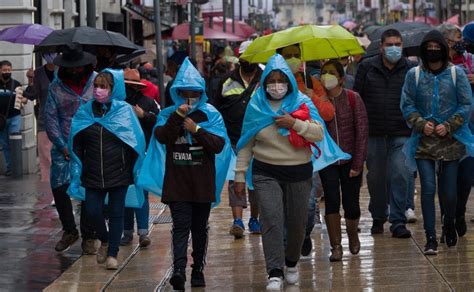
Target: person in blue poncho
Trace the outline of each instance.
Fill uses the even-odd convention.
[[[216,205],[220,200],[220,194],[228,170],[232,152],[222,117],[212,105],[206,103],[208,98],[205,89],[205,81],[187,58],[182,65],[170,90],[174,105],[160,112],[154,134],[149,146],[146,159],[140,173],[139,185],[152,192],[162,196],[162,202],[169,205],[173,221],[172,236],[173,258],[173,266],[174,270],[170,282],[175,290],[184,290],[186,275],[188,241],[190,232],[192,233],[193,261],[191,279],[191,287],[205,287],[205,281],[203,273],[207,248],[208,232],[208,221],[212,204]]]
[[[420,176],[421,188],[421,204],[427,243],[423,252],[428,255],[437,255],[437,242],[435,224],[435,212],[434,199],[437,184],[436,176],[438,176],[438,193],[443,209],[443,218],[444,240],[448,247],[456,245],[457,241],[457,235],[455,224],[457,189],[456,185],[459,161],[467,152],[471,157],[474,153],[474,140],[468,125],[472,94],[468,78],[461,68],[455,66],[449,62],[449,47],[444,37],[439,31],[433,30],[424,37],[420,47],[420,54],[423,64],[408,71],[402,92],[401,110],[409,126],[413,127],[413,134],[404,147],[407,158],[407,165],[414,170],[416,162]]]
[[[71,121],[80,106],[91,99],[93,88],[92,83],[97,73],[93,70],[96,60],[93,54],[85,52],[80,44],[74,43],[62,47],[62,53],[54,58],[53,63],[59,67],[54,74],[54,78],[48,89],[48,96],[43,111],[44,115],[46,132],[53,145],[51,151],[50,183],[56,207],[64,232],[61,238],[55,247],[56,251],[61,252],[65,251],[80,237],[77,230],[71,200],[67,193],[70,182],[70,155],[67,145],[67,140],[70,133]],[[97,251],[95,234],[91,225],[82,214],[86,212],[81,204],[80,231],[82,238],[81,248],[84,254],[95,254]]]
[[[300,92],[294,76],[283,57],[277,53],[268,62],[261,78],[260,85],[250,102],[245,113],[241,138],[237,145],[238,154],[235,171],[235,193],[244,196],[246,181],[255,191],[261,216],[262,240],[267,270],[269,277],[267,290],[282,289],[284,276],[288,284],[296,284],[299,279],[297,264],[299,260],[305,234],[305,227],[307,222],[308,202],[311,189],[313,172],[333,163],[346,155],[341,151],[330,137],[325,135],[325,127],[312,101]],[[316,156],[319,150],[310,148],[308,145],[318,141],[323,154],[312,165],[313,150]],[[291,116],[297,111],[306,113],[307,118],[295,118]],[[285,224],[288,232],[286,251],[284,244],[284,232]],[[283,269],[287,266],[285,276]]]
[[[134,184],[140,164],[144,158],[145,148],[145,139],[138,120],[131,106],[125,102],[125,90],[123,76],[123,71],[115,71],[107,69],[97,75],[94,81],[93,100],[82,106],[75,115],[72,121],[69,145],[71,156],[71,184],[68,191],[73,198],[85,200],[86,217],[94,223],[94,228],[101,243],[97,256],[97,263],[101,264],[105,263],[107,269],[118,269],[117,255],[124,224],[124,206],[140,207],[144,199],[141,190],[131,190],[130,186]],[[109,222],[107,228],[103,213],[103,208],[107,194]],[[85,197],[80,187],[85,188]]]

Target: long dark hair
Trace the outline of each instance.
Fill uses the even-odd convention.
[[[333,65],[338,73],[340,78],[341,78],[345,76],[344,69],[343,65],[337,60],[332,59],[328,61],[324,63],[324,64],[321,68],[321,73],[326,66]]]

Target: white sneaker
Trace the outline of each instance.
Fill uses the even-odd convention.
[[[299,280],[299,273],[297,267],[287,267],[286,270],[285,278],[287,282],[289,285],[293,285],[297,283]]]
[[[283,281],[281,277],[272,277],[268,279],[268,284],[267,282],[266,290],[275,290],[280,291],[283,287]]]
[[[405,215],[408,223],[415,223],[417,220],[417,218],[413,209],[410,208],[405,211]]]

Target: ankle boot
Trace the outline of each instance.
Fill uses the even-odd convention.
[[[331,255],[329,258],[331,262],[336,261],[341,261],[343,253],[342,249],[341,240],[341,216],[337,213],[335,214],[330,214],[325,216],[325,219],[331,246]]]
[[[202,267],[194,265],[192,265],[191,283],[191,287],[205,287],[206,285]]]
[[[359,218],[355,219],[346,219],[346,229],[349,241],[349,248],[350,252],[354,255],[358,254],[360,250],[360,243],[358,235],[358,230]]]

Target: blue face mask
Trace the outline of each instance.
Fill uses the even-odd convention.
[[[390,46],[384,48],[384,55],[387,60],[391,63],[394,64],[398,62],[401,58],[402,54],[402,48],[397,46]]]

